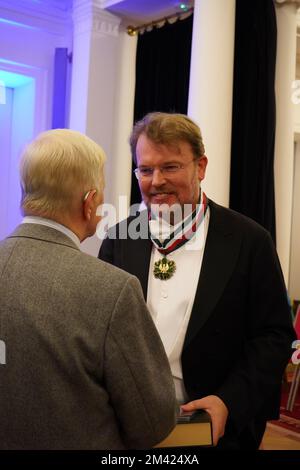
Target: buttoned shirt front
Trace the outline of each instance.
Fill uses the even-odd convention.
[[[163,258],[163,256],[153,244],[149,269],[147,299],[147,304],[163,343],[168,357],[172,373],[176,391],[176,396],[179,403],[185,402],[187,398],[183,382],[181,359],[181,355],[188,324],[192,310],[202,264],[203,255],[209,224],[209,207],[205,216],[195,235],[186,243],[175,251],[167,255],[167,258],[175,262],[176,266],[176,271],[170,279],[166,280],[161,280],[154,277],[153,271],[155,262]]]

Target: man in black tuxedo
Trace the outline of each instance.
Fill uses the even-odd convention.
[[[170,362],[177,398],[184,410],[206,409],[212,417],[214,444],[221,449],[258,449],[268,419],[278,419],[282,376],[291,353],[291,345],[294,335],[283,277],[274,245],[268,232],[252,220],[209,200],[199,186],[204,178],[207,164],[200,128],[184,114],[151,113],[135,124],[130,140],[133,157],[137,165],[136,173],[144,203],[148,209],[128,218],[110,230],[100,249],[99,257],[137,276],[140,280],[147,303],[163,342]]]

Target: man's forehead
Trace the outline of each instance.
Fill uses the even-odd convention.
[[[142,146],[140,145],[145,144],[148,146],[153,148],[157,151],[166,150],[179,155],[186,152],[186,150],[192,150],[190,143],[187,141],[179,139],[170,141],[166,138],[167,139],[156,140],[152,139],[145,134],[141,134],[137,142],[137,150]]]

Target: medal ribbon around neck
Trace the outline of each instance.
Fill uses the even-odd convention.
[[[174,261],[167,259],[167,255],[177,250],[191,239],[196,233],[205,217],[208,206],[207,198],[204,192],[203,193],[202,204],[198,204],[195,210],[189,216],[185,218],[179,226],[172,232],[168,238],[161,242],[158,238],[154,238],[150,230],[150,237],[152,242],[159,252],[164,255],[162,259],[154,263],[154,268],[153,273],[155,277],[161,280],[167,280],[172,277],[176,270],[176,265]],[[179,233],[183,233],[180,237],[176,238]],[[149,216],[151,219],[151,212]]]

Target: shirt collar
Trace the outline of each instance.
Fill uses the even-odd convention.
[[[22,223],[27,223],[43,225],[54,229],[59,231],[67,236],[80,248],[80,241],[77,235],[68,228],[65,226],[59,223],[49,219],[36,216],[25,216],[22,221]]]

